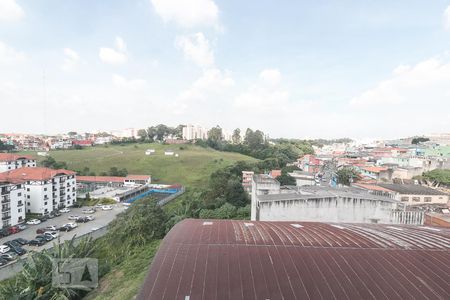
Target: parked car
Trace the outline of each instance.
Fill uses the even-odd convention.
[[[36,230],[36,233],[38,234],[42,234],[48,229],[44,228],[40,228]]]
[[[30,240],[28,244],[28,245],[33,246],[41,246],[45,244],[46,242],[45,240],[39,239],[32,239],[34,240]]]
[[[82,213],[87,214],[91,214],[95,213],[95,209],[91,208],[86,209],[82,210]]]
[[[54,225],[50,225],[52,226],[48,226],[46,227],[47,231],[57,231],[59,227],[60,226]]]
[[[9,233],[10,234],[14,234],[19,232],[20,231],[18,227],[16,226],[12,226],[7,229]]]
[[[38,218],[41,222],[46,222],[48,220],[48,216],[46,215],[44,215]]]
[[[75,223],[71,222],[72,223],[67,223],[62,226],[68,226],[72,228],[73,229],[79,226]]]
[[[95,205],[95,208],[100,208],[101,209],[104,205],[105,204],[101,204],[99,203]]]
[[[85,217],[78,217],[80,218],[76,219],[76,223],[85,223],[89,221],[90,220]]]
[[[0,253],[8,253],[6,252],[10,251],[10,247],[6,245],[0,245]]]
[[[59,228],[59,231],[63,231],[67,232],[72,230],[75,229],[70,226],[67,226],[66,224],[62,226]]]
[[[75,220],[81,217],[76,215],[71,215],[67,218],[70,220]]]
[[[8,261],[12,261],[17,260],[17,255],[14,253],[8,252],[10,253],[5,253],[0,255],[0,259],[1,258]]]
[[[68,208],[64,208],[58,211],[61,213],[66,213],[70,212],[70,209]]]
[[[20,224],[16,226],[20,229],[18,230],[22,231],[24,230],[28,227],[27,226],[23,224]]]
[[[25,254],[27,251],[21,247],[19,246],[15,246],[17,247],[11,247],[10,253],[11,252],[12,252],[20,256]]]
[[[114,208],[110,205],[104,205],[102,206],[102,210],[105,210],[103,211],[107,210],[111,210]]]
[[[14,247],[20,247],[21,245],[17,242],[13,240],[9,241],[8,241],[3,244],[4,245],[5,245],[11,248]]]
[[[59,237],[59,233],[55,231],[48,231],[44,232],[44,235],[49,236],[50,236],[54,239],[57,239],[55,238]]]
[[[61,212],[59,211],[55,211],[51,213],[56,217],[57,217],[61,216]]]
[[[38,235],[34,238],[37,239],[42,239],[46,241],[47,242],[48,242],[54,239],[52,236],[50,236],[42,234],[43,235]]]
[[[4,229],[0,229],[0,237],[5,237],[10,235],[11,234],[7,231],[9,230]]]
[[[11,241],[18,243],[20,245],[27,245],[29,241],[25,239],[21,238],[17,238]]]
[[[36,219],[32,219],[28,221],[27,220],[26,224],[31,225],[36,225],[41,223],[41,220]]]
[[[92,221],[96,218],[94,216],[90,215],[89,215],[85,217],[88,221]]]
[[[47,219],[53,219],[55,216],[53,214],[50,214],[46,215]]]
[[[8,264],[8,261],[5,260],[0,258],[0,266],[4,266],[4,265]]]

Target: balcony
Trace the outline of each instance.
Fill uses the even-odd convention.
[[[2,213],[2,218],[3,220],[8,219],[12,218],[11,217],[11,214],[9,213]]]
[[[17,205],[17,207],[21,207],[25,205],[24,204],[23,202],[19,202]]]
[[[9,195],[5,195],[7,196],[3,196],[1,199],[1,203],[3,204],[8,203],[10,203],[10,197]]]

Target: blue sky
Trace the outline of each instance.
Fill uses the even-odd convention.
[[[135,127],[140,128],[159,123],[174,125],[185,123],[213,126],[218,124],[227,129],[252,127],[261,129],[271,136],[307,138],[318,137],[390,138],[409,135],[450,131],[450,1],[439,0],[429,1],[294,1],[144,0],[63,0],[0,0],[0,99],[2,111],[14,111],[0,117],[0,132],[39,132],[93,131]]]

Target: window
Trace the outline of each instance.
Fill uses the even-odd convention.
[[[30,190],[30,188],[27,188],[28,193]]]
[[[401,201],[404,202],[409,202],[409,197],[403,196],[405,197],[401,197]]]
[[[47,191],[47,188],[45,186],[44,191]]]
[[[32,212],[30,211],[32,210],[28,209],[28,213]]]
[[[424,202],[432,202],[432,197],[424,197]]]
[[[47,205],[48,202],[44,202],[44,205]]]
[[[22,193],[18,193],[19,198],[21,195],[22,197]]]
[[[27,206],[30,206],[31,205],[30,202],[27,202]]]
[[[27,199],[30,199],[30,195],[27,195]]]
[[[18,209],[19,214],[21,211],[22,213],[22,209]]]
[[[420,197],[412,197],[413,202],[420,202]]]

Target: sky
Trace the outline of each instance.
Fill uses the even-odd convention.
[[[161,123],[169,125],[191,124],[209,127],[220,125],[223,129],[246,128],[260,129],[272,137],[303,138],[394,138],[440,132],[450,132],[450,0],[365,0],[361,1],[339,0],[293,1],[245,0],[0,0],[0,132],[46,133],[87,132],[129,128],[143,128]]]

